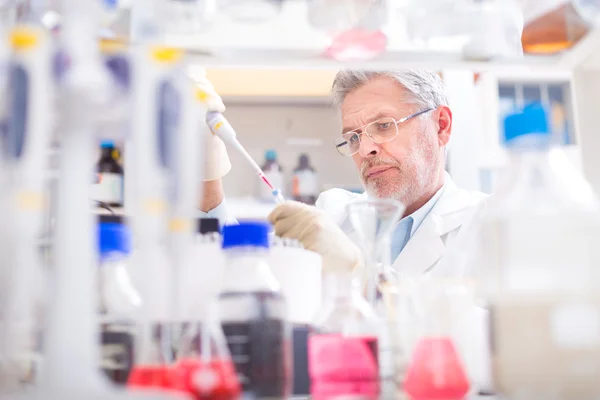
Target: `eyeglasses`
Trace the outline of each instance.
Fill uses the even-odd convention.
[[[355,154],[359,151],[360,143],[360,138],[363,133],[367,135],[374,143],[381,144],[393,140],[398,134],[398,125],[423,114],[435,109],[430,108],[398,120],[388,117],[372,122],[357,130],[345,133],[335,139],[335,149],[343,156],[351,156]]]

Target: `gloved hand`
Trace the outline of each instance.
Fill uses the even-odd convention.
[[[231,170],[231,164],[226,149],[225,145],[222,140],[212,133],[206,137],[205,165],[204,166],[204,181],[210,181],[224,177]],[[201,101],[205,104],[208,112],[216,112],[223,113],[226,108],[221,98],[216,92],[212,84],[206,76],[206,71],[202,70],[198,74],[194,76]]]
[[[323,259],[323,271],[327,273],[343,270],[352,271],[361,265],[362,261],[361,253],[358,248],[339,227],[332,218],[317,208],[293,201],[289,201],[277,206],[271,213],[268,218],[274,228],[277,236],[295,239],[301,242],[307,250],[313,251],[321,255]]]

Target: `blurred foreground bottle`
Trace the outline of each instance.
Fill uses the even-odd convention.
[[[595,0],[528,0],[523,2],[526,22],[522,38],[523,48],[526,53],[539,54],[553,54],[571,48],[590,32],[593,24],[600,12],[600,2]]]
[[[553,147],[546,114],[542,106],[535,104],[505,119],[505,143],[510,156],[509,165],[500,178],[497,191],[489,200],[480,231],[478,266],[491,313],[492,351],[495,387],[498,392],[511,398],[591,399],[600,397],[600,382],[596,379],[600,367],[600,254],[597,249],[600,238],[600,209],[595,195],[583,176],[571,165],[560,149]]]

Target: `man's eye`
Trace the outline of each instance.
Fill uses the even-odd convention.
[[[392,126],[392,122],[386,122],[384,123],[379,123],[378,125],[378,129],[383,130],[391,129],[389,128]]]
[[[349,143],[352,144],[357,143],[359,140],[359,135],[355,134],[353,134],[348,140]]]

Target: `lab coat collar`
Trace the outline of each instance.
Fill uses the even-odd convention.
[[[466,211],[479,204],[484,195],[476,194],[457,188],[450,176],[446,174],[446,186],[440,198],[393,264],[393,268],[397,270],[400,276],[413,276],[422,274],[432,269],[446,251],[445,239],[448,234],[461,226],[466,216]]]

